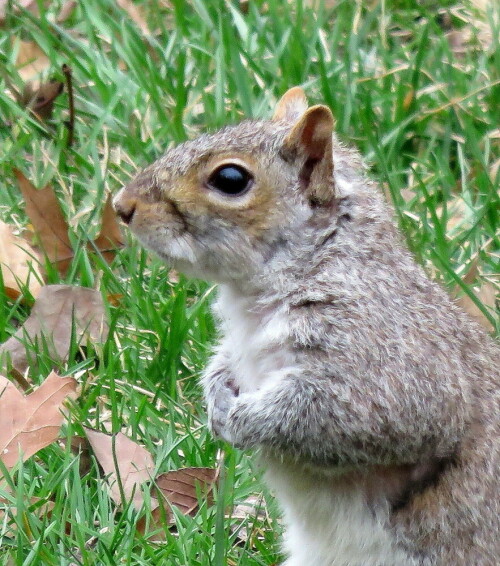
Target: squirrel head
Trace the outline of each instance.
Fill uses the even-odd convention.
[[[157,252],[166,262],[189,275],[221,282],[235,282],[258,276],[259,270],[284,248],[289,248],[300,235],[304,235],[314,216],[332,208],[335,198],[332,149],[333,117],[329,109],[321,105],[309,107],[303,91],[296,86],[287,92],[278,103],[273,118],[266,121],[246,121],[184,143],[172,149],[141,172],[115,196],[114,203],[116,212],[145,246]]]

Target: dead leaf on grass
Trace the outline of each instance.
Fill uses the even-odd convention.
[[[21,373],[25,372],[36,353],[32,348],[33,343],[46,346],[48,353],[54,361],[61,363],[68,357],[73,329],[78,343],[88,340],[93,343],[101,343],[106,340],[108,329],[103,301],[100,292],[87,288],[65,285],[51,285],[42,287],[29,317],[20,329],[0,347],[0,354],[9,353],[13,367]]]
[[[92,466],[91,451],[90,445],[89,441],[87,437],[79,436],[72,436],[70,440],[70,449],[73,454],[79,456],[79,472],[82,477],[86,475],[90,470]],[[66,439],[65,443],[66,445],[68,441]]]
[[[142,509],[144,502],[144,495],[141,486],[152,480],[155,468],[152,456],[146,449],[121,433],[111,435],[85,428],[88,439],[95,456],[107,477],[110,495],[117,505],[123,505],[123,497],[132,503],[137,510]],[[210,468],[186,468],[174,470],[156,477],[150,499],[152,510],[138,522],[138,531],[143,534],[153,531],[158,531],[159,540],[163,540],[163,527],[174,523],[169,505],[176,505],[184,515],[194,515],[198,510],[200,497],[211,503],[213,489],[218,477],[218,470]]]
[[[64,1],[56,18],[57,23],[62,23],[66,21],[72,15],[78,4],[77,0],[68,0]]]
[[[150,542],[162,542],[166,540],[167,530],[175,524],[172,513],[168,505],[165,505],[157,500],[152,500],[153,507],[149,513],[145,513],[139,520],[136,526],[137,532],[146,537],[147,537]]]
[[[480,301],[489,309],[494,312],[496,308],[498,293],[497,288],[489,281],[479,277],[478,262],[477,257],[470,265],[467,271],[462,278],[463,283],[472,287],[475,294]],[[480,324],[490,332],[494,331],[494,328],[490,321],[468,295],[464,293],[461,287],[458,284],[453,291],[459,305]]]
[[[24,511],[41,519],[45,517],[50,518],[53,508],[54,510],[55,504],[53,501],[36,497],[30,497],[28,504],[24,504]],[[9,527],[10,533],[13,533],[17,531],[17,526],[15,520],[15,516],[19,513],[15,503],[5,498],[0,498],[0,523],[6,523]]]
[[[218,477],[218,469],[210,468],[202,468],[192,467],[177,469],[160,475],[155,479],[155,484],[159,490],[169,503],[179,508],[183,514],[193,516],[198,511],[200,497],[208,501],[209,506],[212,502],[213,489]]]
[[[50,184],[39,190],[19,171],[15,169],[15,174],[26,204],[26,213],[29,217],[40,243],[41,247],[51,262],[56,263],[59,271],[65,273],[73,256],[73,250],[68,235],[68,226],[62,212],[56,196]]]
[[[160,475],[155,479],[153,492],[157,494],[157,498],[151,498],[153,507],[150,513],[144,516],[138,521],[137,528],[138,532],[146,536],[150,540],[159,542],[166,539],[166,528],[175,524],[170,506],[175,506],[185,515],[194,516],[199,509],[200,499],[207,501],[208,506],[213,503],[213,489],[218,479],[219,470],[212,468],[200,468],[192,467],[174,470]]]
[[[50,59],[36,42],[19,40],[17,57],[16,60],[16,65],[19,75],[24,82],[32,81],[38,78],[41,74],[49,69],[50,65]]]
[[[127,13],[131,20],[134,22],[144,35],[151,35],[147,22],[142,13],[139,7],[130,0],[116,0],[117,5],[123,10]]]
[[[454,293],[458,296],[457,299],[458,304],[471,316],[488,331],[492,332],[494,328],[490,321],[468,295],[464,294],[458,286]],[[498,293],[496,287],[488,281],[482,281],[479,287],[474,288],[474,294],[493,314],[495,311]]]
[[[24,83],[24,87],[20,89],[7,78],[7,83],[14,98],[22,106],[31,109],[37,118],[41,120],[46,120],[52,117],[55,99],[63,92],[64,83],[53,79],[48,80],[46,75],[51,65],[49,58],[36,42],[18,40],[14,37],[13,41],[17,48],[16,66],[19,74]]]
[[[124,245],[124,240],[117,220],[117,216],[112,204],[112,197],[110,193],[107,199],[102,214],[101,229],[99,234],[93,244],[101,253],[108,263],[112,261],[116,254],[116,250]]]
[[[26,203],[26,212],[30,219],[41,246],[49,261],[55,265],[61,274],[65,274],[73,258],[74,252],[68,234],[68,224],[64,217],[57,198],[52,187],[48,184],[45,188],[37,190],[21,171],[16,170],[15,173]],[[116,254],[118,248],[122,247],[124,242],[112,205],[111,196],[108,196],[103,212],[101,230],[95,241],[89,242],[87,247],[91,251],[98,250],[109,264]]]
[[[41,120],[46,120],[52,117],[55,99],[63,92],[65,84],[55,79],[49,81],[37,84],[33,82],[26,82],[22,95],[19,98],[18,102],[23,106],[31,109],[36,116]]]
[[[242,543],[248,544],[253,535],[246,526],[252,526],[257,522],[261,523],[265,521],[267,515],[265,501],[263,495],[251,495],[245,500],[236,505],[230,514],[229,518],[238,520],[240,522],[231,527],[231,531],[237,538]]]
[[[36,298],[42,286],[42,278],[37,265],[37,256],[35,252],[28,243],[22,238],[14,234],[12,226],[0,221],[0,269],[2,273],[3,282],[6,295],[15,300],[20,296],[22,287],[27,287],[32,296]]]
[[[143,494],[141,490],[141,485],[151,480],[154,472],[154,463],[151,454],[144,448],[121,433],[110,435],[90,429],[85,428],[86,434],[96,458],[106,474],[111,497],[117,505],[121,505],[131,500],[133,505],[138,510],[143,506]],[[120,487],[120,482],[126,502],[122,501],[122,495]],[[115,467],[115,459],[117,464]]]
[[[9,3],[13,4],[13,10],[15,14],[18,10],[18,7],[16,5],[29,11],[34,15],[39,16],[39,4],[37,0],[18,0],[14,3],[7,0],[0,0],[0,25],[3,25],[5,21],[7,6],[8,8]]]
[[[77,381],[71,377],[60,377],[53,371],[34,392],[26,396],[21,393],[8,379],[0,375],[0,458],[7,468],[11,468],[19,461],[20,453],[25,460],[57,439],[64,416],[62,411],[64,401],[69,397],[76,398]]]

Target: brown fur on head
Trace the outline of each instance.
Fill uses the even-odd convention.
[[[273,119],[268,121],[247,121],[185,143],[171,150],[142,172],[117,195],[114,202],[118,213],[146,246],[154,250],[168,262],[191,275],[208,277],[217,281],[225,281],[248,277],[256,272],[256,268],[269,258],[290,233],[300,232],[315,208],[331,204],[334,197],[332,142],[333,117],[326,106],[315,106],[308,109],[304,92],[296,87],[289,90],[278,103]],[[212,180],[226,168],[234,168],[248,177],[248,185],[242,193],[232,194],[219,190]]]

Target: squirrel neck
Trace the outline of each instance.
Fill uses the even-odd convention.
[[[381,257],[380,248],[383,243],[386,249],[400,248],[400,241],[390,214],[379,194],[369,194],[362,189],[348,194],[340,194],[328,208],[315,210],[302,226],[270,247],[269,256],[256,266],[252,274],[247,277],[220,283],[220,293],[248,303],[248,308],[255,312],[261,309],[265,312],[270,306],[287,301],[291,303],[323,299],[323,295],[342,295],[345,290],[342,277],[335,275],[343,270],[355,269],[362,265],[364,270],[379,269],[385,258]],[[373,266],[374,256],[378,262]],[[325,287],[325,280],[330,283]],[[339,277],[338,285],[334,284]]]
[[[302,288],[306,281],[311,281],[311,273],[324,254],[326,249],[332,246],[337,235],[339,224],[338,208],[337,204],[332,204],[330,210],[312,215],[302,226],[286,236],[269,245],[269,251],[253,268],[251,273],[247,273],[245,277],[227,281],[219,282],[220,293],[239,301],[247,301],[249,306],[254,310],[258,310],[258,305],[278,302],[294,294]]]

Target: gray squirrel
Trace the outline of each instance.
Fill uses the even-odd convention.
[[[245,121],[175,147],[137,175],[114,199],[115,210],[145,246],[185,274],[220,283],[214,309],[220,326],[220,342],[204,374],[203,383],[211,429],[217,436],[242,449],[254,449],[284,512],[286,566],[498,566],[500,562],[500,419],[499,348],[411,258],[375,185],[367,179],[358,153],[341,145],[333,133],[333,115],[325,105],[309,107],[303,91],[295,86],[282,97],[271,120]]]

